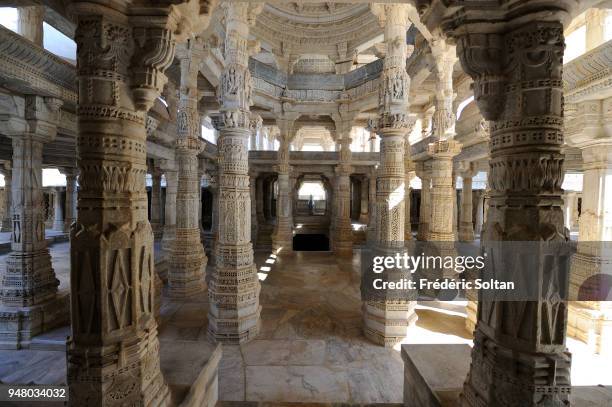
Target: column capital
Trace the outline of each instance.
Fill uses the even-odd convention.
[[[460,153],[462,144],[454,140],[438,140],[428,145],[427,154],[433,158],[445,158],[450,159]]]

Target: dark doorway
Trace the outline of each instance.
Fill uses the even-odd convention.
[[[329,251],[329,241],[328,237],[323,234],[296,234],[293,239],[293,251]]]

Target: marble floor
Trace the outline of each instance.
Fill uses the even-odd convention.
[[[361,304],[359,286],[359,255],[357,250],[353,258],[339,259],[331,253],[303,252],[280,256],[264,252],[255,253],[262,287],[260,295],[261,312],[261,330],[257,339],[240,346],[223,345],[219,371],[219,400],[228,403],[245,401],[257,403],[348,403],[352,404],[401,403],[403,396],[403,365],[398,346],[390,350],[370,343],[362,335]],[[163,295],[161,311],[160,338],[164,373],[170,381],[185,387],[214,350],[207,337],[207,316],[208,300],[206,294],[181,301],[173,301]],[[463,343],[471,346],[471,335],[465,328],[465,304],[426,302],[417,306],[418,320],[403,343],[426,344],[444,344]],[[25,351],[0,351],[0,381],[12,382],[65,383],[65,358],[63,352],[29,350]],[[572,380],[577,385],[608,385],[605,373],[610,361],[587,354],[582,343],[568,339],[570,350],[575,353]],[[69,259],[69,243],[58,243],[50,246],[54,267],[61,283],[60,289],[68,289]],[[36,366],[57,366],[45,373]],[[3,267],[5,256],[0,256],[0,267]],[[194,349],[186,355],[181,349]],[[188,357],[196,353],[200,358]]]

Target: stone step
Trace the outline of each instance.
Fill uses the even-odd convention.
[[[71,333],[69,326],[63,326],[36,336],[31,340],[30,349],[35,350],[60,351],[65,351],[67,338]]]

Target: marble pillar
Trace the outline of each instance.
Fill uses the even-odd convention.
[[[478,190],[478,196],[475,215],[475,222],[474,231],[476,235],[480,236],[482,232],[484,219],[484,199],[485,195],[484,190]]]
[[[166,18],[155,8],[155,18],[144,17],[145,8],[138,8],[136,14],[129,17],[121,10],[83,1],[72,3],[72,10],[78,18],[76,27],[78,96],[77,113],[78,124],[77,159],[79,173],[78,216],[71,232],[71,334],[67,347],[67,380],[71,405],[96,407],[121,405],[142,406],[165,406],[170,404],[170,394],[160,369],[159,343],[154,315],[155,305],[153,233],[147,217],[147,199],[145,176],[147,172],[146,113],[156,100],[166,80],[164,70],[172,61],[174,53],[174,30],[163,24],[176,24],[176,20]]]
[[[277,121],[280,131],[278,157],[275,169],[278,175],[278,192],[276,204],[276,225],[273,234],[273,250],[278,253],[282,251],[284,254],[291,253],[293,248],[293,224],[292,203],[290,185],[290,179],[291,167],[289,163],[289,148],[293,132],[293,120],[279,119]]]
[[[473,199],[472,182],[473,176],[475,175],[475,171],[471,170],[464,170],[461,174],[463,183],[461,198],[460,223],[458,237],[459,241],[466,242],[470,242],[474,241],[474,228],[472,220],[473,205],[472,204]]]
[[[456,192],[453,171],[453,159],[460,151],[461,145],[453,139],[442,139],[428,145],[428,154],[431,158],[431,176],[430,205],[431,211],[428,238],[429,241],[434,242],[436,253],[442,256],[456,256],[455,244],[456,236],[456,218],[455,214],[456,202]],[[443,268],[441,278],[456,278],[455,269]]]
[[[176,208],[176,227],[174,245],[171,251],[168,272],[168,292],[170,296],[180,298],[204,293],[205,285],[204,277],[207,260],[201,240],[199,222],[198,203],[200,184],[198,171],[199,167],[198,154],[202,151],[203,145],[200,135],[200,122],[197,109],[198,99],[197,78],[201,59],[203,55],[203,45],[200,38],[192,38],[184,45],[177,49],[177,56],[180,62],[180,93],[178,105],[177,124],[176,160],[178,173]]]
[[[455,32],[459,56],[464,69],[473,78],[475,99],[485,120],[491,120],[491,151],[489,181],[490,195],[486,226],[482,238],[485,247],[494,250],[504,241],[533,241],[535,246],[545,242],[565,242],[567,238],[563,223],[562,197],[563,167],[563,86],[562,73],[564,46],[563,25],[557,19],[564,18],[564,2],[543,1],[537,4],[540,9],[548,8],[546,21],[525,3],[511,9],[501,7],[495,15],[479,15],[478,19],[465,18],[466,8],[458,10],[461,20],[461,30]],[[566,348],[567,302],[557,300],[568,283],[567,277],[558,274],[554,286],[546,282],[551,278],[542,266],[522,271],[534,278],[538,292],[547,292],[546,296],[532,301],[479,301],[471,367],[461,397],[461,406],[567,406],[570,402],[570,374],[571,358]],[[509,264],[502,256],[538,256],[538,251],[534,249],[520,253],[514,252],[497,256],[499,264]],[[486,30],[481,30],[485,21],[489,21]],[[508,20],[499,24],[500,17]],[[545,263],[543,258],[535,263]]]
[[[427,170],[424,169],[417,173],[417,174],[421,180],[421,195],[420,200],[419,223],[417,234],[417,239],[421,241],[429,240],[429,236],[431,219],[431,177]]]
[[[415,175],[415,165],[411,158],[411,149],[409,141],[409,137],[416,120],[412,120],[409,122],[413,125],[408,128],[408,131],[405,141],[404,161],[405,181],[405,199],[404,197],[405,213],[404,240],[407,241],[413,240],[412,232],[411,213],[411,182]]]
[[[364,224],[368,224],[369,221],[368,210],[369,182],[369,178],[366,176],[362,176],[360,182],[360,210],[359,223]]]
[[[58,187],[54,189],[54,218],[52,229],[55,231],[64,231],[64,215],[62,205],[62,187]]]
[[[42,47],[43,45],[43,26],[45,10],[43,5],[35,5],[37,6],[19,7],[17,9],[18,14],[17,25],[17,31],[24,37]]]
[[[200,232],[200,238],[203,243],[204,241],[204,237],[203,216],[203,202],[202,198],[203,194],[202,181],[205,173],[204,162],[200,161],[198,172],[198,225]]]
[[[72,168],[67,168],[62,171],[66,177],[65,211],[63,231],[69,233],[71,225],[77,220],[77,201],[78,197],[77,182],[77,178],[78,178],[76,169]]]
[[[248,144],[250,132],[250,109],[252,82],[248,66],[249,51],[247,47],[249,35],[249,24],[254,22],[254,16],[260,8],[252,3],[222,3],[225,14],[226,34],[225,41],[226,64],[220,80],[219,92],[222,118],[218,146],[219,157],[218,240],[216,246],[216,264],[209,281],[209,336],[216,341],[230,343],[242,343],[252,340],[258,333],[260,328],[259,281],[253,257],[253,247],[251,241],[251,210],[248,169]]]
[[[598,275],[609,275],[612,268],[612,214],[610,210],[612,199],[612,186],[610,182],[612,175],[612,140],[591,136],[581,147],[584,165],[582,211],[579,222],[579,232],[577,252],[571,259],[570,299],[578,299],[583,286],[588,286],[587,281]],[[569,302],[568,335],[577,338],[586,343],[591,351],[612,356],[612,303],[608,301],[583,301]],[[612,108],[612,98],[607,100],[605,112]],[[604,134],[603,125],[598,134]]]
[[[368,178],[368,219],[367,232],[366,239],[369,246],[373,246],[376,240],[376,230],[377,226],[376,221],[376,198],[377,192],[376,181],[377,177],[376,173],[377,171],[375,167],[372,167],[371,172]]]
[[[12,229],[11,206],[12,198],[12,190],[11,186],[12,178],[12,168],[10,162],[5,162],[4,167],[2,170],[2,174],[4,175],[5,185],[4,189],[5,193],[4,197],[5,199],[5,210],[2,217],[0,227],[1,232],[10,232]]]
[[[167,256],[171,256],[172,249],[174,245],[176,234],[177,197],[178,177],[178,173],[174,162],[167,161],[163,160],[161,164],[161,168],[164,173],[166,182],[166,190],[164,212],[165,210],[162,241],[162,248]]]
[[[150,222],[156,240],[161,237],[163,224],[162,219],[162,204],[161,200],[162,196],[161,190],[162,192],[161,183],[162,173],[158,167],[154,167],[150,169],[152,181],[152,185],[151,189]]]
[[[410,6],[403,4],[371,4],[371,10],[384,28],[384,41],[387,47],[387,53],[384,59],[379,91],[379,116],[370,122],[370,127],[380,135],[380,165],[377,171],[376,210],[376,236],[373,249],[377,255],[394,255],[404,250],[405,199],[405,140],[411,126],[411,120],[408,115],[410,79],[406,71],[406,59],[409,53],[408,45],[403,40],[410,21],[409,16]],[[400,297],[388,290],[373,296],[367,294],[363,300],[364,334],[367,338],[375,343],[389,347],[393,346],[406,337],[408,328],[416,322],[417,316],[414,310],[416,305],[416,296],[411,293],[402,293]],[[393,269],[386,272],[385,278],[411,278],[410,273]],[[366,287],[364,293],[370,291]]]
[[[256,194],[256,210],[257,220],[259,224],[263,224],[266,221],[264,213],[264,178],[259,176],[256,180],[257,184],[256,189],[257,196]]]
[[[46,242],[43,212],[42,169],[43,144],[55,139],[61,100],[36,96],[26,96],[25,101],[25,118],[13,117],[0,121],[0,132],[11,137],[13,150],[12,171],[12,221],[11,250],[6,259],[6,266],[0,274],[0,348],[9,349],[17,349],[29,346],[31,337],[66,323],[68,310],[67,296],[58,296],[59,281],[55,276]]]
[[[256,244],[258,233],[258,228],[257,205],[257,182],[258,178],[256,173],[250,176],[249,182],[251,201],[251,235],[253,244]]]
[[[332,237],[332,245],[334,253],[339,256],[352,256],[353,250],[351,212],[351,184],[350,175],[353,169],[351,165],[352,153],[350,149],[351,141],[350,135],[351,123],[343,124],[343,128],[339,135],[341,138],[339,142],[340,146],[340,160],[335,170],[336,174],[334,197],[335,204],[334,225],[334,234]]]

